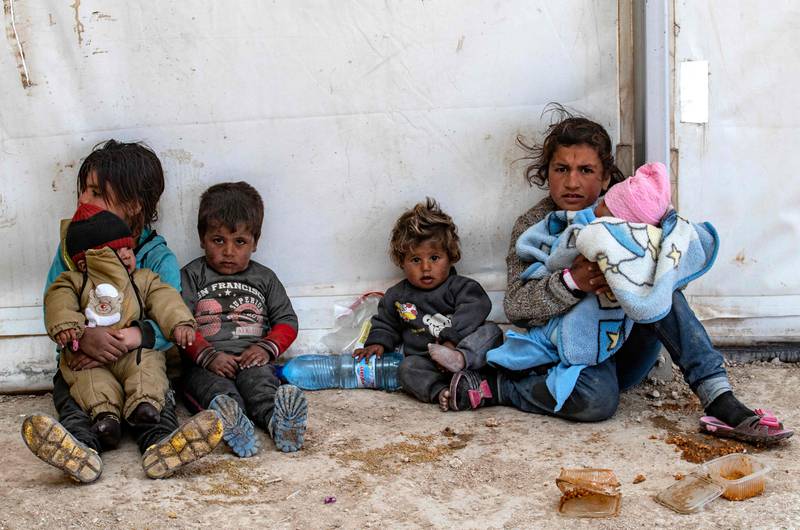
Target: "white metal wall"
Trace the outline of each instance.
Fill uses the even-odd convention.
[[[268,209],[257,259],[274,268],[289,290],[301,319],[302,334],[295,351],[311,351],[332,320],[332,301],[370,289],[386,287],[399,276],[385,254],[390,225],[402,210],[427,195],[436,197],[458,222],[465,248],[459,271],[480,279],[498,302],[504,285],[504,259],[512,220],[543,194],[524,185],[514,139],[518,133],[532,137],[542,129],[541,109],[548,101],[560,101],[590,114],[618,135],[616,2],[573,0],[555,4],[544,0],[340,1],[333,0],[161,2],[4,0],[6,39],[0,50],[0,231],[4,251],[0,255],[0,390],[45,388],[54,366],[52,344],[41,333],[42,285],[57,242],[58,220],[74,212],[76,175],[81,160],[96,142],[109,138],[146,141],[156,150],[165,166],[167,181],[158,228],[183,263],[200,254],[194,227],[199,193],[213,182],[247,179],[263,193]]]
[[[800,241],[800,183],[794,158],[800,150],[800,109],[796,85],[800,79],[800,44],[795,34],[800,24],[800,4],[791,0],[764,2],[739,0],[722,3],[685,1],[676,3],[676,59],[679,77],[681,61],[709,61],[708,94],[709,114],[707,123],[681,123],[681,105],[676,106],[676,129],[679,153],[679,210],[691,219],[710,219],[719,230],[722,246],[715,268],[690,287],[691,303],[718,341],[739,343],[766,340],[797,341],[800,336],[800,277],[797,273]]]

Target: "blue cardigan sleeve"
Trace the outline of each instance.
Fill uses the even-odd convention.
[[[61,244],[59,244],[50,268],[47,275],[46,282],[43,293],[43,301],[44,299],[44,294],[50,286],[61,273],[67,270],[66,267],[61,258]]]
[[[176,257],[165,243],[158,246],[147,253],[143,262],[137,264],[137,266],[150,269],[158,274],[163,282],[167,283],[181,293],[180,270]],[[147,320],[153,329],[155,334],[155,343],[153,348],[160,351],[168,350],[173,344],[164,336],[162,331],[158,325],[152,320]]]

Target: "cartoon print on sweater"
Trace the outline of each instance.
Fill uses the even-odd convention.
[[[452,325],[451,320],[448,316],[437,313],[433,315],[424,315],[423,322],[427,325],[429,332],[433,337],[438,338],[439,334],[443,329]]]
[[[406,322],[414,320],[417,318],[418,312],[416,306],[412,303],[405,303],[395,302],[395,306],[401,318]]]
[[[106,283],[102,283],[89,291],[89,297],[85,312],[88,327],[105,326],[110,326],[117,323],[121,320],[121,312],[123,296],[112,284]]]

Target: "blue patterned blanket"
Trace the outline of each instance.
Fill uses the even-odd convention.
[[[671,309],[672,293],[706,272],[715,261],[719,238],[710,223],[693,224],[682,218],[673,210],[664,217],[661,228],[608,217],[596,219],[591,207],[577,212],[555,211],[520,235],[516,245],[518,256],[533,263],[520,275],[523,280],[540,278],[571,265],[578,253],[598,263],[613,294],[609,296],[589,294],[565,314],[554,318],[544,326],[533,328],[526,333],[508,331],[504,345],[489,352],[486,357],[490,363],[515,370],[522,370],[545,364],[556,364],[548,373],[547,383],[559,410],[573,389],[581,370],[587,366],[601,363],[617,352],[629,335],[634,322],[649,323],[663,318]]]

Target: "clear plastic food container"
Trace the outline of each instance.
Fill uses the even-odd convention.
[[[770,467],[749,454],[734,453],[706,462],[703,466],[712,480],[724,487],[722,497],[731,500],[742,500],[764,493],[766,482],[766,475],[770,471]]]
[[[559,514],[569,517],[606,517],[618,515],[621,502],[620,485],[613,471],[606,469],[584,468],[576,469],[562,469],[560,475],[555,482],[563,494],[559,504]]]
[[[672,485],[659,493],[655,498],[657,502],[672,509],[678,513],[687,514],[699,511],[707,504],[720,496],[723,491],[723,487],[701,474],[691,474],[683,480]]]

